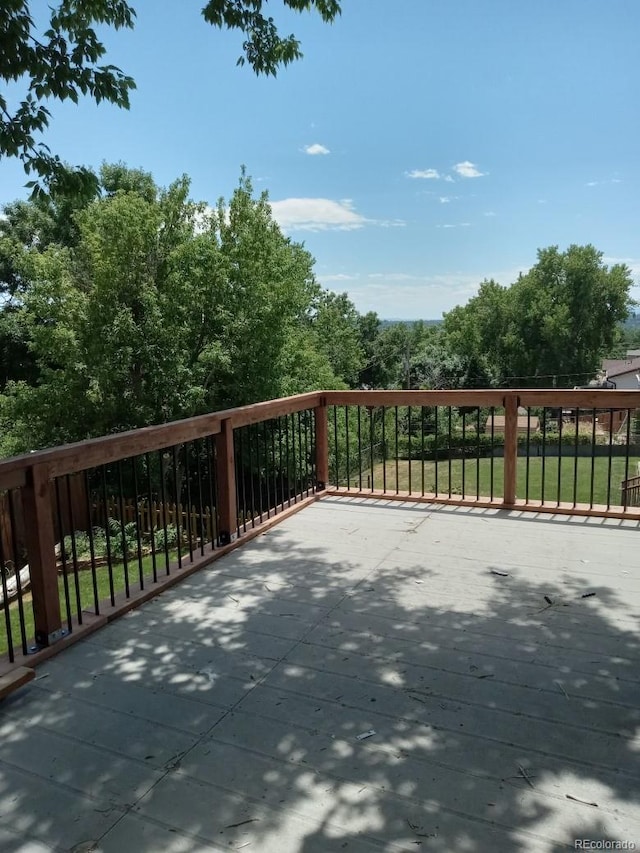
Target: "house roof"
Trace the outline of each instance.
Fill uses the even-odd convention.
[[[640,371],[640,356],[636,357],[623,359],[606,359],[603,361],[602,368],[607,374],[607,378],[611,379],[629,373],[635,373]]]

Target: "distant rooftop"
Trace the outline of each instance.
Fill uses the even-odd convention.
[[[634,351],[630,351],[627,358],[621,359],[604,359],[602,365],[602,370],[606,372],[608,378],[611,379],[615,377],[640,370],[640,351],[635,351],[638,352],[637,356],[632,354]]]

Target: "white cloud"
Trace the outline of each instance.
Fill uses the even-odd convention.
[[[368,276],[369,279],[384,279],[387,281],[406,281],[413,280],[417,277],[411,274],[403,273],[370,273]]]
[[[451,175],[447,175],[443,178],[445,182],[453,183],[455,182],[453,177]]]
[[[211,229],[216,212],[218,210],[207,204],[201,209],[194,214],[194,232],[197,234],[205,233]],[[228,210],[229,209],[225,208],[225,220]]]
[[[451,229],[461,227],[470,227],[471,223],[467,222],[460,223],[449,223],[440,225],[436,225],[437,228]]]
[[[440,203],[444,204],[449,203],[451,202],[451,198],[446,196],[442,196],[444,197],[439,197],[439,199]]]
[[[365,217],[358,213],[350,202],[341,202],[323,198],[288,198],[278,201],[274,201],[270,203],[273,215],[280,226],[286,230],[301,230],[312,231],[335,230],[352,230],[362,228],[368,221]]]
[[[338,273],[335,274],[318,275],[318,279],[322,282],[334,282],[351,281],[359,279],[359,274],[352,274]]]
[[[415,179],[439,179],[441,174],[435,169],[429,168],[431,169],[419,170],[414,170],[410,172],[405,173],[408,178]]]
[[[395,219],[391,220],[380,220],[376,221],[372,220],[367,220],[370,222],[384,228],[400,227],[404,227],[407,223],[403,220],[399,219]]]
[[[313,143],[315,144],[308,145],[303,148],[304,153],[311,155],[326,155],[330,154],[330,150],[326,147],[318,143]]]
[[[631,273],[636,279],[640,279],[640,259],[631,257],[621,257],[603,256],[603,262],[609,266],[620,264],[624,264],[630,269]]]
[[[356,211],[353,201],[349,199],[343,199],[338,201],[324,198],[289,198],[278,201],[272,201],[270,204],[274,218],[284,231],[299,231],[356,230],[368,225],[374,225],[380,227],[400,227],[406,224],[401,220],[379,220],[368,218]]]
[[[495,217],[498,215],[493,211],[487,211],[482,214],[486,217]]]
[[[453,166],[453,170],[460,176],[464,178],[478,178],[487,174],[479,171],[475,164],[469,161],[463,161]]]
[[[449,271],[438,274],[423,275],[398,272],[383,272],[361,273],[360,281],[346,287],[349,295],[360,312],[375,311],[383,318],[436,319],[457,304],[464,304],[477,293],[480,283],[485,279],[493,279],[504,285],[514,282],[520,272],[524,272],[529,268],[525,265],[499,271],[483,269],[470,273],[466,271]]]
[[[618,178],[610,178],[612,179],[599,180],[595,180],[587,182],[586,185],[588,187],[592,187],[601,185],[612,184],[618,184],[622,183],[622,180]]]

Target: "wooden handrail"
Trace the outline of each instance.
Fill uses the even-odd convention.
[[[611,409],[633,409],[640,408],[640,389],[624,391],[601,389],[587,390],[539,389],[526,389],[508,393],[515,393],[519,398],[521,407],[545,407],[575,409],[594,409],[604,411]]]
[[[0,461],[0,489],[22,487],[26,482],[26,471],[36,464],[47,464],[51,477],[63,476],[119,460],[220,433],[222,421],[229,421],[234,428],[295,412],[315,408],[321,397],[320,391],[258,403],[110,435],[81,441],[14,457]]]
[[[65,634],[62,629],[55,547],[54,510],[56,503],[53,482],[56,478],[207,437],[212,437],[215,444],[215,459],[217,478],[218,546],[228,545],[236,535],[237,503],[233,429],[305,410],[323,411],[326,421],[326,406],[319,391],[278,399],[73,443],[0,461],[0,489],[19,489],[23,509],[30,570],[36,641],[38,645],[45,647],[58,641]],[[320,416],[320,447],[317,451],[318,471],[323,469],[323,453],[326,458],[326,429],[323,435]]]
[[[414,391],[402,390],[386,391],[329,391],[323,392],[328,405],[393,406],[460,406],[503,407],[507,398],[516,398],[520,406],[529,407],[572,408],[597,409],[605,411],[609,409],[631,409],[640,408],[640,390],[622,391],[598,389],[591,390],[555,389],[460,389],[462,390]]]
[[[230,421],[234,428],[252,424],[289,414],[315,408],[319,403],[324,392],[311,392],[306,393],[227,410],[218,413],[221,418]]]
[[[505,390],[492,389],[490,390],[438,391],[409,391],[405,390],[391,391],[382,390],[368,391],[330,391],[324,392],[326,399],[327,405],[394,406],[438,406],[461,405],[490,407],[504,405]]]
[[[47,464],[51,478],[75,473],[94,467],[177,444],[220,433],[221,413],[213,413],[196,417],[86,440],[9,458],[0,462],[0,488],[15,488],[25,483],[25,471],[36,465]]]

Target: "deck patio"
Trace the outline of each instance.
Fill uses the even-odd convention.
[[[640,844],[640,577],[637,521],[526,514],[522,512],[326,497],[37,668],[36,680],[0,704],[0,850],[27,853],[55,850],[150,853],[237,850],[259,853],[326,853],[330,851],[518,852],[575,849],[574,839]]]

